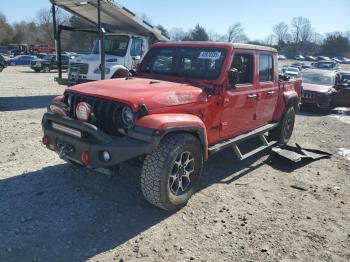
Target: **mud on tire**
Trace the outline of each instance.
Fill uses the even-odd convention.
[[[203,169],[203,157],[202,146],[198,139],[191,134],[183,133],[174,133],[165,137],[154,151],[146,157],[143,166],[141,176],[141,188],[145,199],[154,205],[165,210],[175,210],[183,207],[194,193]]]

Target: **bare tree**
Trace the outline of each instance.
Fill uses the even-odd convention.
[[[294,43],[297,43],[309,41],[312,36],[312,29],[310,19],[300,16],[292,19],[291,27],[293,38]]]
[[[172,28],[169,32],[169,34],[172,42],[173,41],[182,41],[188,33],[187,33],[182,29],[184,28]]]
[[[46,42],[48,41],[52,43],[53,43],[54,39],[53,32],[53,23],[51,9],[45,8],[38,10],[36,18],[36,22],[41,30],[40,29],[39,38],[43,40],[42,41]],[[56,15],[57,24],[66,25],[70,24],[69,23],[69,15],[61,9],[57,9],[56,14]]]
[[[9,23],[8,23],[6,18],[5,15],[0,12],[0,44],[8,44],[12,39],[14,33],[12,28]]]
[[[278,43],[286,43],[288,41],[289,35],[288,30],[289,28],[287,24],[283,22],[281,22],[277,24],[273,27],[273,30],[274,34],[277,39]]]
[[[275,40],[277,40],[275,35],[274,34],[270,34],[264,39],[263,43],[266,45],[271,46],[275,45],[277,41]]]
[[[246,42],[248,41],[248,37],[246,36],[244,32],[244,28],[243,28],[241,23],[236,23],[229,27],[227,35],[227,41],[232,43],[235,42]]]

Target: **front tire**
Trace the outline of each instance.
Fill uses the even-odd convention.
[[[281,145],[286,145],[289,141],[292,135],[294,129],[295,119],[295,108],[291,105],[285,112],[281,121],[277,127],[269,132],[269,136],[271,140],[273,140],[277,141]]]
[[[46,73],[50,73],[50,67],[48,66],[44,66],[43,71]]]
[[[195,191],[203,169],[203,157],[202,146],[198,139],[191,134],[183,133],[175,133],[167,136],[162,140],[157,148],[150,154],[146,157],[143,166],[141,176],[141,188],[145,199],[154,205],[165,210],[176,210],[184,206],[188,201]]]
[[[112,79],[121,78],[123,78],[128,77],[129,73],[129,71],[125,69],[120,69],[118,70],[113,74]]]
[[[0,72],[2,72],[4,68],[4,67],[0,65]]]

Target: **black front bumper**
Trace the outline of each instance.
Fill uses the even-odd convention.
[[[47,147],[59,153],[60,149],[64,146],[68,149],[64,154],[63,158],[71,160],[82,164],[81,157],[84,152],[88,152],[89,160],[88,167],[93,168],[105,168],[112,167],[120,163],[149,153],[159,144],[160,136],[157,131],[150,129],[135,127],[126,134],[122,136],[111,136],[98,129],[97,127],[88,123],[82,122],[66,117],[51,113],[45,113],[42,120],[42,124],[44,136],[47,140]],[[81,134],[81,137],[75,135],[65,131],[57,129],[57,124],[64,127],[77,132]],[[108,152],[112,158],[108,161],[105,161],[102,156],[104,152]],[[56,128],[53,127],[53,123],[56,124]]]
[[[331,107],[332,99],[332,98],[331,94],[325,93],[312,92],[308,91],[303,91],[301,101],[302,104],[306,104],[318,106],[316,107],[320,108],[324,108],[326,109]]]

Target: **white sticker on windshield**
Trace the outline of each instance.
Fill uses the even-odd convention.
[[[200,53],[198,58],[201,59],[207,59],[216,60],[220,59],[221,55],[221,52],[217,51],[215,52],[202,52]]]

